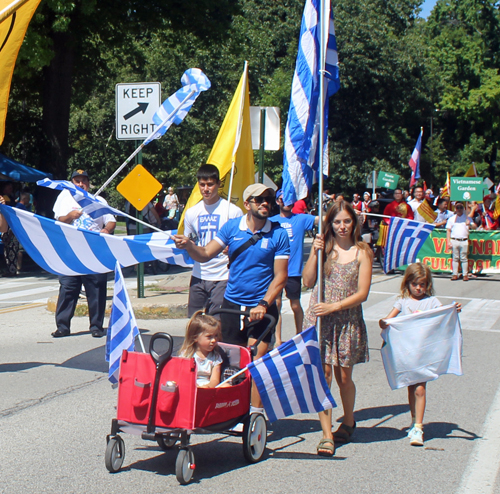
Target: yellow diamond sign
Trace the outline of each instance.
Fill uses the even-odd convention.
[[[139,163],[117,187],[117,191],[135,207],[138,211],[142,211],[161,189],[162,185],[158,180],[141,165]]]

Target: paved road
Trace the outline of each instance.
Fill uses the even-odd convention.
[[[87,319],[74,319],[73,336],[59,340],[49,337],[54,327],[53,315],[43,308],[30,305],[55,293],[57,279],[39,277],[0,281],[0,300],[4,306],[0,328],[0,493],[123,493],[180,491],[209,493],[256,492],[285,493],[295,492],[362,493],[500,493],[498,470],[500,463],[500,381],[498,362],[500,343],[500,276],[473,281],[452,283],[445,277],[436,277],[436,291],[444,303],[457,299],[465,306],[462,317],[464,337],[463,363],[465,376],[444,376],[429,385],[425,429],[426,444],[424,448],[411,448],[404,432],[409,416],[405,390],[391,391],[387,384],[379,352],[381,342],[376,321],[388,313],[399,286],[401,276],[385,277],[376,275],[369,299],[364,305],[369,333],[371,361],[355,368],[355,376],[358,392],[356,417],[358,429],[351,444],[338,448],[335,459],[317,458],[315,448],[320,436],[318,422],[315,415],[299,415],[271,424],[265,461],[249,467],[244,461],[239,440],[220,436],[196,436],[196,482],[184,488],[178,486],[174,473],[175,453],[162,453],[157,446],[130,435],[124,435],[127,451],[123,471],[113,475],[104,468],[105,437],[115,414],[116,394],[107,381],[104,341],[89,337]],[[138,321],[145,336],[158,331],[168,331],[181,341],[186,320],[153,321]],[[285,336],[293,333],[292,316],[286,313],[284,321]],[[334,412],[334,419],[341,419],[341,410]],[[333,396],[338,400],[338,391],[334,387]]]

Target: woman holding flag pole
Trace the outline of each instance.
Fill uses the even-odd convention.
[[[349,442],[356,426],[353,413],[354,409],[356,389],[352,377],[353,365],[368,361],[368,348],[366,327],[363,318],[361,304],[368,298],[371,282],[373,255],[369,245],[361,240],[358,216],[348,202],[342,201],[333,205],[327,213],[323,225],[324,234],[318,235],[313,244],[310,255],[303,272],[304,285],[314,287],[309,308],[306,312],[303,328],[308,328],[322,318],[320,342],[326,380],[331,386],[332,378],[332,369],[339,387],[344,414],[343,422],[333,435],[331,410],[320,412],[319,416],[324,437],[317,446],[318,455],[333,456],[335,449],[334,442],[343,443]],[[317,267],[318,261],[325,276],[322,283],[317,276]],[[324,251],[324,262],[319,261],[320,251]],[[317,286],[322,286],[321,294]]]

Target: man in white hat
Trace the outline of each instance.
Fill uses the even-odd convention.
[[[230,265],[229,278],[222,308],[242,310],[250,309],[250,321],[262,320],[265,314],[271,314],[277,319],[279,314],[275,301],[286,285],[288,274],[288,260],[290,252],[289,241],[286,231],[277,224],[269,221],[271,207],[274,202],[274,191],[262,184],[251,184],[243,193],[244,206],[248,213],[243,217],[229,220],[217,234],[215,238],[204,247],[198,246],[185,236],[177,235],[173,237],[177,248],[184,248],[195,261],[206,262],[216,256],[227,247]],[[242,323],[239,315],[221,314],[222,334],[224,342],[245,346],[254,344],[267,326],[267,321],[262,321],[248,328]],[[268,334],[259,345],[256,359],[267,352],[272,335]],[[252,387],[252,405],[258,409],[262,406],[257,389]]]

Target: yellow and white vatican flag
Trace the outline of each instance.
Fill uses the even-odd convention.
[[[455,304],[452,304],[425,311],[385,320],[390,327],[382,331],[381,335],[384,341],[381,352],[387,379],[392,390],[437,379],[441,374],[449,374],[462,375],[462,335],[459,318]]]
[[[243,190],[255,181],[254,175],[255,170],[251,138],[250,111],[250,104],[248,80],[248,65],[245,61],[245,67],[237,88],[223,122],[211,152],[206,162],[214,165],[218,168],[222,184],[221,196],[229,200],[229,194],[231,197],[231,201],[242,209],[246,213],[243,204]],[[197,204],[202,198],[199,188],[195,185],[184,211]],[[183,230],[183,214],[178,229],[180,234]]]
[[[12,76],[18,54],[30,21],[41,0],[0,0],[0,144],[2,143],[5,135],[5,124]]]

